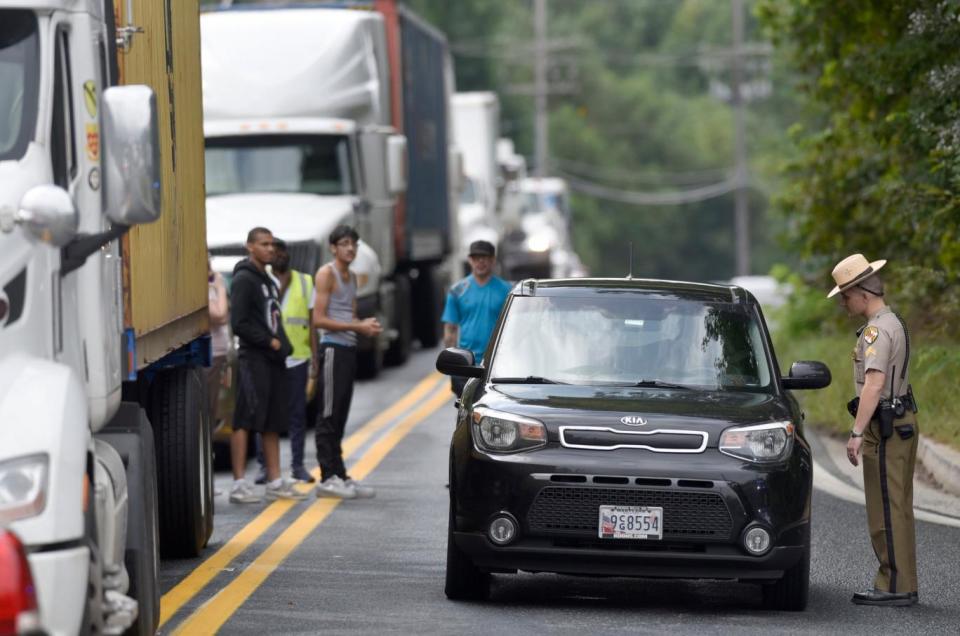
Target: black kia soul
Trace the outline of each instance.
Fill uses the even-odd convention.
[[[489,594],[490,573],[551,572],[583,575],[726,579],[761,583],[765,607],[802,611],[808,599],[812,462],[801,411],[790,390],[821,388],[830,384],[830,371],[820,362],[796,362],[782,378],[759,305],[750,293],[738,287],[648,280],[577,279],[521,282],[510,295],[480,366],[469,351],[449,348],[438,355],[437,368],[445,374],[471,377],[462,395],[450,452],[450,505],[445,593],[450,599],[477,599]]]

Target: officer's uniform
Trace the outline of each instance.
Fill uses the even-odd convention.
[[[907,402],[903,415],[894,420],[894,434],[886,439],[881,438],[879,421],[874,417],[865,431],[862,450],[868,526],[874,551],[880,563],[874,584],[875,589],[893,593],[917,592],[915,524],[913,509],[913,478],[917,453],[919,429],[911,400],[903,399]],[[858,333],[858,341],[853,353],[856,394],[860,397],[867,371],[876,370],[885,373],[883,399],[905,396],[909,385],[909,372],[907,368],[908,337],[903,324],[889,307],[885,307],[869,318],[868,322]]]

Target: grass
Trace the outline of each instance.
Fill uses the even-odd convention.
[[[825,389],[812,391],[795,391],[796,395],[807,415],[807,422],[842,432],[848,431],[854,422],[845,409],[848,400],[855,395],[851,354],[856,342],[853,332],[848,336],[812,336],[790,339],[784,333],[775,334],[775,348],[782,372],[787,373],[791,362],[798,360],[818,360],[827,364],[833,376],[832,384]],[[960,450],[960,416],[956,408],[958,379],[960,379],[960,344],[940,344],[912,343],[910,366],[910,379],[919,407],[918,420],[923,434]]]

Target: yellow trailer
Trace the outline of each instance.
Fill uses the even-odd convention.
[[[133,227],[123,240],[125,326],[136,342],[131,349],[128,335],[128,373],[142,369],[208,333],[207,250],[206,241],[199,10],[198,0],[119,0],[114,7],[118,25],[132,23],[144,30],[131,38],[129,47],[118,47],[119,84],[148,84],[156,93],[162,172],[162,213],[158,222]]]
[[[114,76],[119,84],[148,84],[156,95],[163,212],[155,223],[134,226],[122,239],[125,371],[124,399],[135,398],[146,410],[155,436],[160,553],[169,557],[193,557],[199,555],[213,528],[212,445],[204,369],[210,358],[206,237],[199,10],[198,0],[113,0],[113,15],[121,37],[116,48]]]

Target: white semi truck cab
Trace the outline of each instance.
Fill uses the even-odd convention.
[[[374,371],[393,336],[393,284],[385,277],[395,269],[394,205],[406,186],[404,168],[405,139],[390,126],[386,47],[382,18],[373,12],[323,9],[239,10],[206,12],[201,19],[202,29],[208,235],[214,267],[228,274],[243,255],[247,231],[263,225],[288,244],[292,268],[312,274],[330,258],[328,235],[340,223],[356,227],[362,239],[352,269],[358,278],[358,313],[363,317],[376,315],[387,328],[379,340],[360,342],[360,365]]]
[[[15,534],[24,547],[40,610],[13,628],[56,634],[154,632],[159,615],[158,558],[163,538],[164,509],[177,494],[158,488],[158,467],[170,460],[160,449],[172,424],[145,412],[146,396],[136,396],[137,383],[160,402],[197,373],[165,355],[188,348],[197,366],[207,329],[205,298],[190,327],[177,322],[178,333],[150,331],[133,279],[148,279],[162,291],[169,276],[134,248],[144,232],[155,231],[173,181],[167,166],[175,137],[158,119],[164,95],[143,84],[117,85],[125,62],[130,78],[138,75],[136,55],[118,62],[114,7],[109,0],[6,0],[0,7],[0,527]],[[177,504],[182,511],[195,495],[209,505],[208,474],[189,484]],[[209,535],[212,509],[203,509],[200,547]],[[141,29],[163,34],[164,24],[142,24]],[[129,1],[124,7],[127,19],[143,0]],[[196,427],[203,413],[180,413]],[[205,451],[199,436],[190,441],[196,455]],[[121,39],[121,45],[143,46],[143,41]],[[205,272],[200,272],[199,292],[205,295]],[[167,524],[168,538],[184,528]],[[172,302],[166,291],[153,292],[164,302]],[[189,471],[205,470],[206,458]],[[177,553],[175,541],[167,544],[169,553]],[[163,368],[148,366],[166,358]]]

